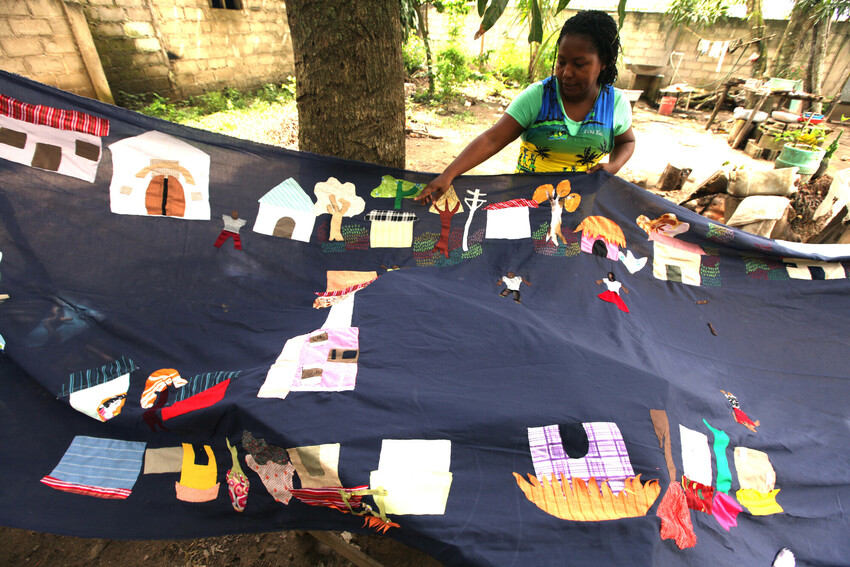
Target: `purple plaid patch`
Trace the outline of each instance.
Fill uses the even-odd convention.
[[[607,480],[612,491],[616,494],[624,489],[624,479],[635,476],[620,430],[614,422],[592,422],[583,424],[589,440],[589,449],[586,456],[578,459],[569,458],[564,451],[558,425],[552,425],[541,427],[528,428],[529,445],[536,475],[538,477],[563,474],[569,478],[578,477],[586,481],[593,476],[599,482]]]

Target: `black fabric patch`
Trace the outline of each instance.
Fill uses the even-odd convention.
[[[589,440],[583,424],[579,422],[558,425],[561,438],[563,447],[568,457],[573,458],[582,458],[586,456],[589,450]]]

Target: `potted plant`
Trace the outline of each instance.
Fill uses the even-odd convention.
[[[825,152],[817,171],[813,174],[812,179],[816,179],[826,173],[831,159],[837,150],[838,148],[839,141],[843,133],[843,129],[840,129],[835,137],[826,148]],[[850,120],[850,117],[846,117],[842,114],[840,120],[842,123]]]
[[[826,128],[816,125],[811,125],[808,120],[802,128],[783,132],[781,138],[787,140],[775,162],[775,169],[787,167],[798,167],[799,173],[807,179],[813,175],[818,169],[826,151],[822,146],[829,132]]]

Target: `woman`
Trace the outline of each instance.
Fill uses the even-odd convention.
[[[566,21],[559,35],[552,76],[530,86],[517,96],[497,123],[474,139],[437,178],[431,181],[416,199],[421,203],[430,203],[446,191],[456,177],[485,161],[522,135],[522,142],[517,168],[518,172],[580,171],[591,172],[601,170],[614,174],[628,161],[634,150],[634,135],[631,125],[631,106],[621,92],[611,86],[617,77],[616,61],[620,50],[620,42],[616,22],[607,13],[599,11],[581,11]],[[608,163],[600,163],[600,158],[609,155]]]

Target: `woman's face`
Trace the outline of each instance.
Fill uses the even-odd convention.
[[[554,71],[555,76],[558,81],[563,98],[572,101],[578,101],[587,98],[595,98],[598,92],[597,78],[605,66],[600,60],[597,50],[590,39],[581,35],[566,35],[561,40],[556,57]]]

